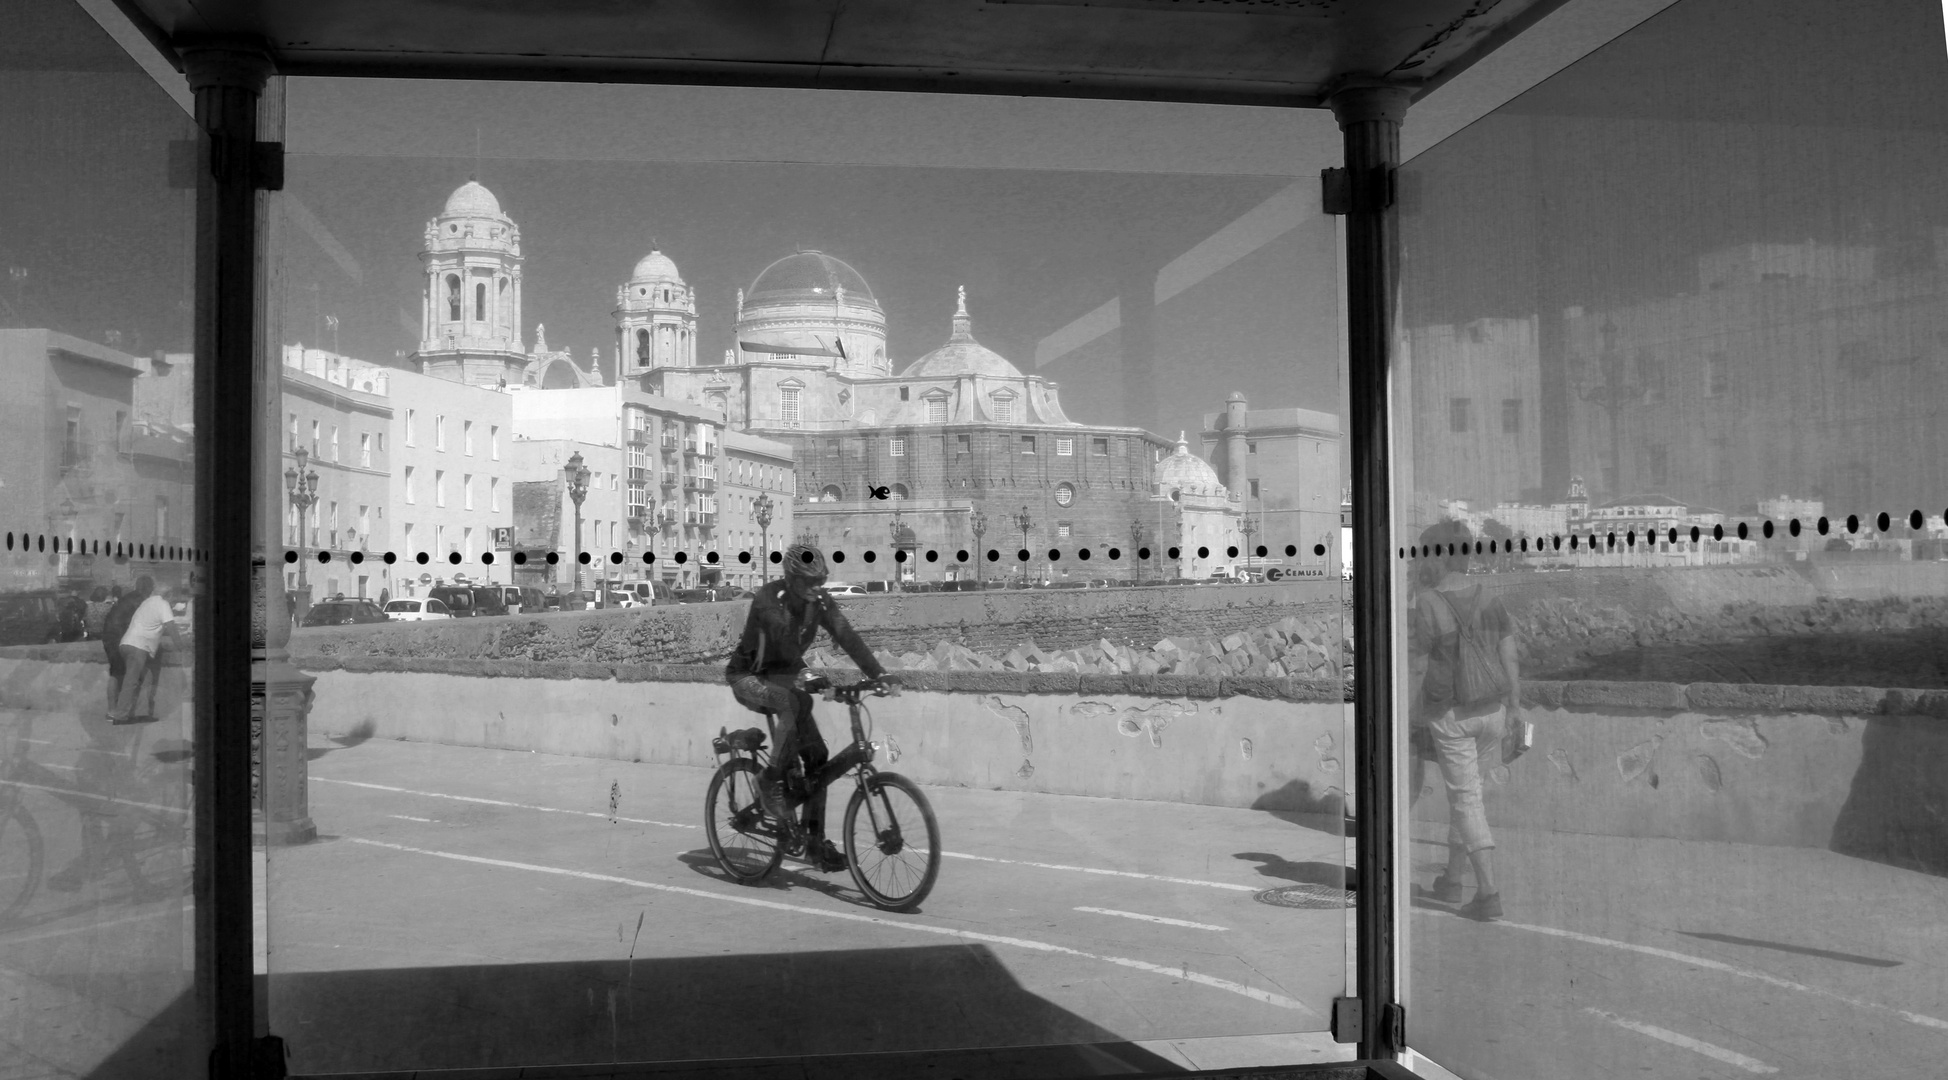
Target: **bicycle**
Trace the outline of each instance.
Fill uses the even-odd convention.
[[[849,706],[852,742],[829,760],[816,776],[807,778],[801,761],[790,762],[785,782],[788,819],[781,823],[765,813],[759,798],[759,784],[770,757],[765,748],[766,732],[755,727],[732,732],[724,728],[711,744],[721,762],[706,791],[705,824],[710,847],[720,866],[737,882],[753,886],[765,880],[787,854],[803,854],[808,842],[801,809],[811,796],[852,772],[857,785],[843,816],[843,846],[852,878],[872,904],[890,911],[910,911],[924,900],[936,881],[940,859],[939,829],[929,802],[915,784],[901,775],[876,770],[872,764],[877,749],[870,739],[870,714],[862,698],[896,696],[899,688],[869,680],[843,686],[815,676],[803,688]],[[767,725],[776,724],[774,715],[766,713]]]

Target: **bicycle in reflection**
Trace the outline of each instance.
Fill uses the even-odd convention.
[[[843,686],[817,676],[803,683],[804,690],[848,705],[852,740],[815,775],[806,775],[802,761],[790,761],[785,780],[787,818],[781,822],[764,811],[758,794],[762,776],[770,761],[764,729],[721,730],[711,746],[722,762],[707,787],[705,825],[713,856],[732,879],[744,884],[762,883],[787,855],[803,855],[808,841],[803,809],[815,794],[851,773],[857,784],[843,816],[843,846],[851,874],[861,891],[876,906],[890,911],[910,911],[925,899],[936,880],[940,858],[939,828],[929,803],[916,784],[900,775],[877,770],[872,763],[877,749],[870,737],[870,715],[863,698],[897,696],[898,686],[867,680]]]

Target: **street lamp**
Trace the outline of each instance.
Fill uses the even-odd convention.
[[[1137,553],[1140,548],[1143,531],[1142,523],[1138,520],[1133,519],[1130,526],[1131,550],[1130,554],[1134,567],[1134,580],[1141,581],[1142,560]]]
[[[318,501],[317,491],[319,478],[317,472],[307,468],[309,452],[300,446],[293,452],[296,462],[295,467],[288,467],[284,472],[289,500],[297,513],[298,588],[301,606],[308,606],[307,550],[305,529],[310,508]]]
[[[773,500],[766,494],[761,494],[753,501],[753,516],[761,531],[761,583],[768,582],[769,553],[768,548],[768,527],[773,519]]]
[[[1025,504],[1014,518],[1015,526],[1020,529],[1023,537],[1022,548],[1025,552],[1028,547],[1028,535],[1034,523]],[[1022,565],[1023,583],[1025,587],[1028,570],[1028,564],[1024,561]]]
[[[576,450],[568,460],[565,475],[569,495],[575,508],[574,547],[574,591],[579,603],[582,583],[581,563],[582,549],[582,505],[587,494],[590,480],[590,470],[585,467],[582,455]]]
[[[987,524],[987,519],[984,512],[977,510],[970,515],[969,522],[970,529],[975,539],[975,558],[976,580],[980,581],[982,576],[981,567],[982,554],[980,550],[981,538],[985,531]]]

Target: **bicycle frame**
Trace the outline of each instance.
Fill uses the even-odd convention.
[[[873,691],[864,685],[836,686],[818,677],[806,685],[808,690],[820,690],[825,700],[841,702],[848,706],[851,742],[828,760],[815,776],[806,775],[804,793],[793,792],[787,783],[787,805],[795,810],[832,785],[850,771],[858,770],[857,782],[863,787],[876,772],[872,764],[878,749],[867,739],[862,721],[863,697]],[[747,749],[730,746],[726,728],[713,742],[713,750],[720,756],[746,754],[762,768],[767,768],[772,760],[770,751],[763,746]],[[770,746],[778,742],[775,716],[766,714]],[[797,761],[786,765],[787,776],[802,774],[802,765]],[[889,686],[880,691],[883,696],[897,696],[897,686]],[[877,825],[877,811],[868,811],[873,813]]]

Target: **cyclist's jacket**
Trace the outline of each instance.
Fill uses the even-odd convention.
[[[793,674],[806,668],[803,657],[821,628],[840,646],[869,678],[879,678],[885,671],[842,613],[837,602],[823,592],[800,604],[788,597],[784,581],[773,581],[760,587],[753,598],[744,631],[726,669],[727,682],[751,675]]]

